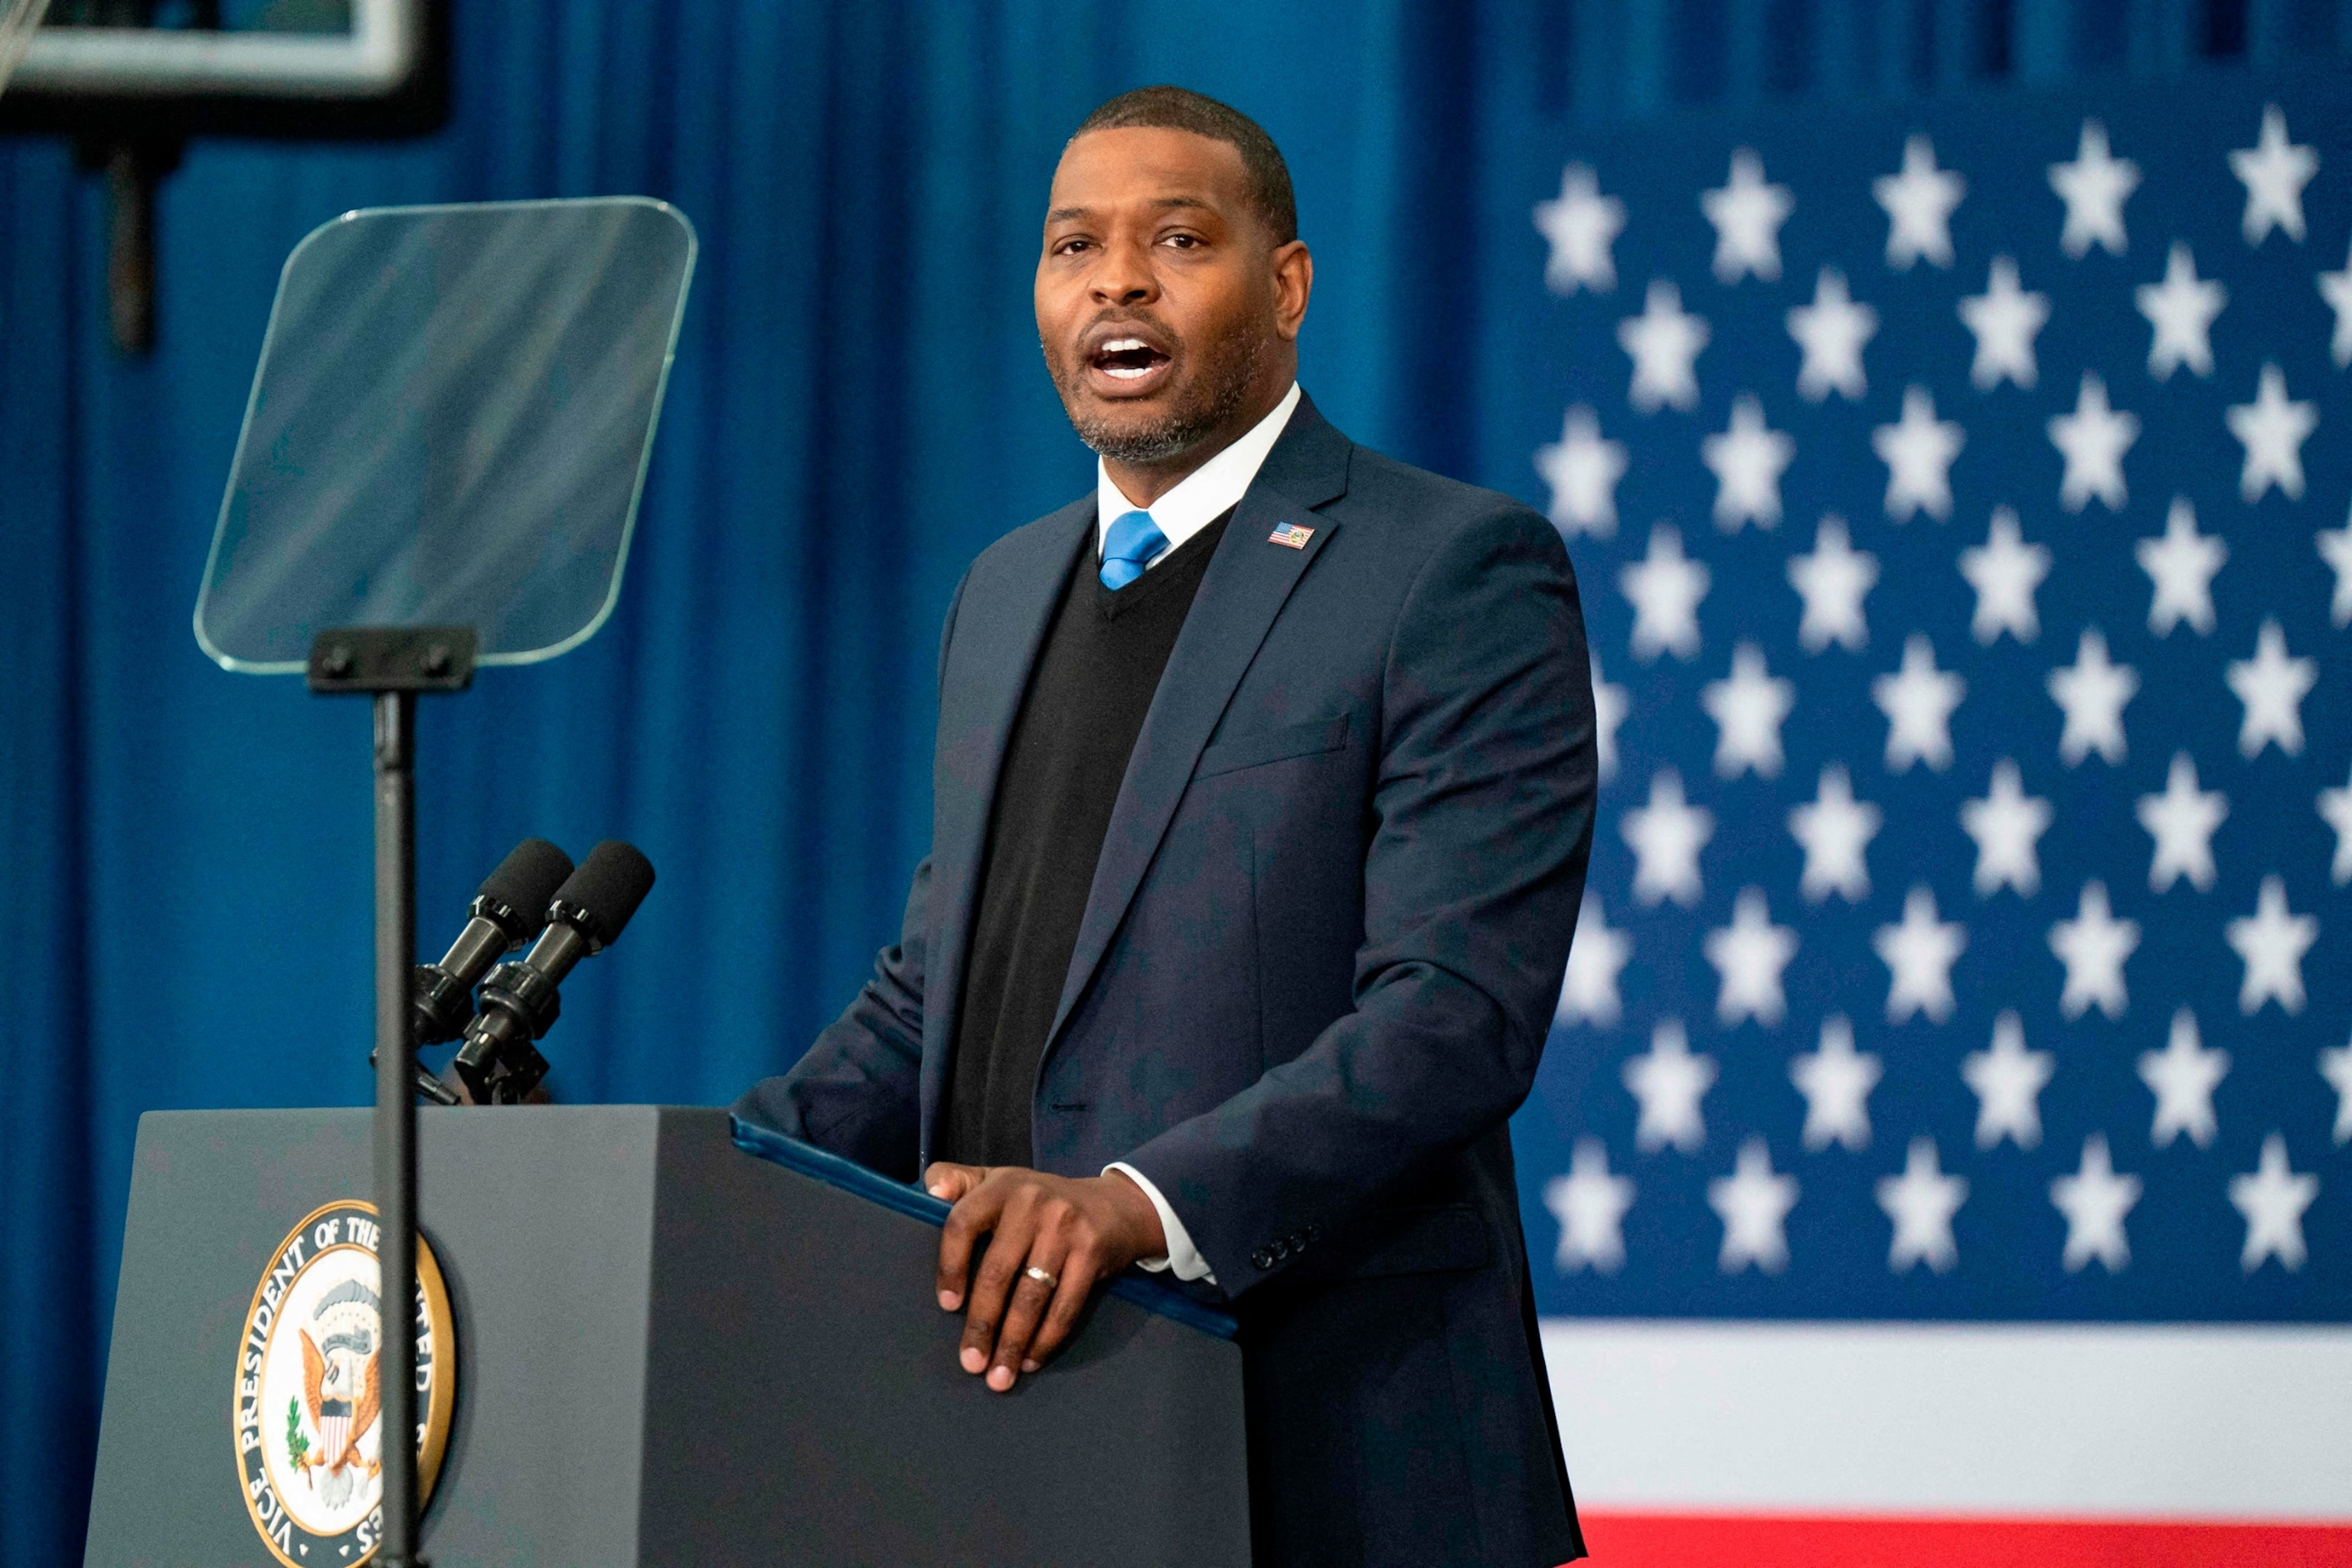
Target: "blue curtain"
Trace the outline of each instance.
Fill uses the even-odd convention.
[[[926,831],[931,664],[939,617],[961,567],[988,539],[1082,490],[1091,471],[1038,366],[1027,288],[1044,188],[1068,127],[1115,90],[1168,79],[1224,97],[1261,119],[1290,156],[1319,271],[1304,378],[1343,429],[1407,458],[1531,495],[1531,472],[1481,472],[1475,394],[1480,338],[1511,327],[1481,308],[1479,146],[1519,116],[1593,127],[1762,100],[1914,93],[2336,52],[2352,15],[2347,0],[1400,0],[1162,5],[1042,0],[841,0],[826,5],[504,0],[458,7],[454,117],[428,141],[362,149],[200,142],[163,191],[160,348],[136,360],[105,347],[103,196],[60,142],[0,142],[0,1566],[78,1561],[136,1118],[149,1109],[363,1102],[368,1096],[369,809],[365,704],[215,669],[198,654],[187,619],[280,260],[309,228],[354,205],[643,191],[676,202],[699,226],[703,253],[625,595],[601,637],[551,667],[487,673],[467,696],[426,700],[421,724],[421,942],[446,940],[478,876],[520,836],[636,841],[663,875],[627,941],[573,979],[551,1053],[564,1099],[714,1103],[793,1058],[887,937]]]

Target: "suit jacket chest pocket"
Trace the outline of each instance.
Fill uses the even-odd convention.
[[[1217,741],[1202,752],[1192,776],[1202,779],[1305,757],[1312,757],[1344,750],[1349,741],[1350,717],[1340,715],[1252,731]]]

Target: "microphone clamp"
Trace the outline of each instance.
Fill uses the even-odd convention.
[[[505,963],[493,969],[483,984],[479,994],[482,1021],[471,1033],[487,1033],[490,1026],[488,1014],[500,1014],[511,1019],[515,1029],[499,1031],[515,1035],[527,1041],[541,1037],[560,1016],[561,1005],[558,983],[542,971],[524,963]]]

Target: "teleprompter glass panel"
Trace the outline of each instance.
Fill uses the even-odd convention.
[[[356,210],[314,230],[294,248],[281,277],[194,620],[199,645],[227,669],[299,674],[315,633],[339,626],[473,626],[482,665],[533,663],[575,647],[601,626],[617,595],[695,255],[692,226],[665,203],[629,197]]]

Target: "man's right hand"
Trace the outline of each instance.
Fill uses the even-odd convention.
[[[1022,1167],[981,1167],[937,1162],[924,1174],[927,1189],[954,1205],[942,1233],[936,1279],[939,1303],[945,1311],[964,1308],[967,1321],[959,1352],[963,1371],[985,1375],[989,1388],[1010,1391],[1020,1373],[1036,1371],[1066,1341],[1096,1284],[1141,1259],[1164,1255],[1166,1243],[1156,1208],[1139,1186],[1119,1173],[1094,1178],[1066,1178]],[[972,1258],[983,1237],[991,1238],[975,1271]]]

